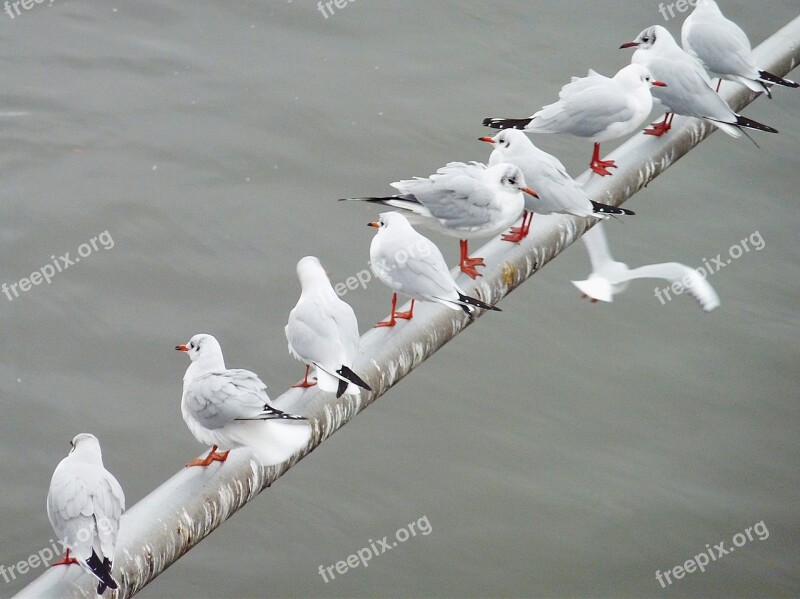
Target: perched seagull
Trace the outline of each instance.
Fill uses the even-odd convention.
[[[396,325],[396,318],[412,319],[415,301],[437,302],[455,310],[462,310],[472,318],[471,314],[476,308],[499,311],[501,310],[465,294],[455,282],[438,247],[428,239],[415,231],[405,216],[397,212],[380,213],[379,221],[369,223],[370,227],[379,228],[370,246],[370,266],[377,277],[393,291],[390,320],[377,323],[376,327]],[[398,313],[396,309],[398,292],[413,298],[408,312]]]
[[[311,365],[316,369],[316,377],[322,390],[328,392],[335,392],[337,398],[344,394],[359,394],[358,387],[371,391],[371,387],[366,383],[349,367],[354,361],[358,351],[359,334],[357,320],[353,309],[336,294],[325,271],[316,257],[306,256],[297,263],[297,274],[302,287],[301,295],[295,307],[291,310],[285,331],[288,342],[289,352],[299,360],[306,363],[305,379],[294,387],[309,387],[315,385],[307,380]]]
[[[502,238],[509,241],[518,241],[527,236],[534,213],[545,214],[570,214],[582,217],[607,218],[611,215],[634,215],[633,211],[604,204],[591,200],[581,187],[567,172],[564,166],[556,157],[537,148],[523,132],[515,129],[504,129],[492,137],[482,137],[478,140],[495,145],[489,160],[490,165],[500,162],[507,162],[519,167],[525,178],[537,191],[538,197],[525,197],[525,210],[521,227],[513,227],[511,233]]]
[[[530,117],[523,119],[487,118],[482,122],[486,126],[500,129],[513,128],[535,133],[561,133],[583,138],[588,138],[594,142],[594,149],[590,165],[592,171],[602,176],[611,175],[608,167],[617,167],[613,160],[600,160],[600,143],[622,137],[637,129],[651,112],[652,106],[651,86],[666,87],[666,83],[653,78],[648,70],[639,66],[628,65],[609,78],[591,70],[582,78],[575,77],[559,91],[559,101],[544,107]]]
[[[610,253],[602,223],[598,223],[583,235],[582,239],[588,252],[592,268],[592,272],[587,280],[572,282],[583,294],[595,301],[613,302],[613,296],[624,291],[632,279],[651,278],[664,279],[672,283],[677,281],[684,285],[686,289],[698,302],[704,311],[711,311],[720,305],[718,295],[710,284],[693,269],[685,265],[673,262],[647,265],[631,269],[626,264],[614,260]]]
[[[121,515],[125,508],[125,498],[121,486],[113,475],[104,468],[98,439],[93,434],[83,433],[73,437],[69,454],[56,467],[50,485],[47,501],[47,511],[50,522],[57,537],[67,548],[65,558],[52,566],[78,563],[100,581],[96,592],[102,595],[106,588],[117,589],[118,585],[112,575],[112,565]]]
[[[468,256],[468,240],[473,238],[492,237],[502,232],[521,216],[524,204],[523,194],[536,195],[534,191],[527,187],[523,176],[518,167],[508,164],[497,164],[489,167],[475,162],[469,163],[451,162],[429,177],[395,182],[390,185],[401,193],[392,196],[382,197],[348,198],[352,200],[363,200],[402,209],[408,212],[408,219],[412,224],[425,226],[439,233],[460,238],[460,269],[472,278],[480,276],[475,267],[485,265],[482,258]]]
[[[689,54],[700,61],[712,75],[720,78],[717,89],[723,78],[739,83],[757,93],[764,92],[771,98],[770,84],[774,84],[796,88],[800,85],[793,81],[785,79],[758,68],[753,61],[750,42],[744,31],[735,23],[724,16],[714,0],[698,0],[695,9],[683,23],[681,35],[683,49]]]
[[[742,127],[776,133],[777,130],[735,113],[723,98],[716,93],[702,64],[678,46],[671,34],[663,26],[657,25],[643,30],[634,41],[623,43],[620,48],[638,47],[632,58],[632,63],[644,65],[657,77],[669,80],[669,87],[653,90],[653,95],[667,110],[663,120],[644,132],[650,135],[661,136],[671,128],[672,117],[676,114],[705,119],[732,137],[742,137]]]
[[[188,428],[199,442],[213,447],[205,458],[192,460],[187,466],[207,466],[214,461],[225,461],[231,449],[245,446],[253,449],[265,465],[274,465],[282,462],[307,444],[310,438],[310,428],[303,417],[285,413],[271,406],[265,384],[251,371],[240,369],[226,369],[220,345],[212,335],[198,334],[193,336],[187,345],[178,345],[174,349],[188,353],[191,362],[184,376],[181,411]],[[217,453],[218,447],[226,451]]]

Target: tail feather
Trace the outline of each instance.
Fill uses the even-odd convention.
[[[370,386],[346,365],[342,365],[340,369],[336,371],[336,374],[343,378],[340,379],[339,389],[343,393],[342,383],[344,383],[344,388],[347,388],[347,382],[352,383],[368,391],[372,391]]]
[[[91,556],[84,562],[93,575],[100,581],[97,589],[97,593],[102,595],[106,588],[117,589],[118,585],[111,574],[112,564],[108,557],[101,561],[93,549]]]
[[[778,130],[772,127],[763,124],[743,116],[737,114],[737,121],[735,124],[736,126],[748,128],[772,133],[778,133]]]
[[[787,87],[796,88],[800,87],[800,84],[791,80],[785,79],[779,76],[773,74],[766,71],[760,70],[759,73],[759,77],[764,80],[770,83],[779,85]]]
[[[465,313],[469,314],[477,307],[486,310],[503,311],[495,306],[487,304],[476,298],[471,297],[459,292],[459,297],[458,301]]]
[[[483,125],[491,128],[500,129],[506,129],[510,128],[524,130],[529,125],[532,120],[532,117],[521,119],[516,119],[496,118],[488,117],[483,120]]]
[[[591,200],[593,208],[593,212],[603,214],[616,214],[635,215],[635,212],[630,210],[605,204]]]

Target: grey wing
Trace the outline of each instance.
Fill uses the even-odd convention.
[[[186,407],[197,421],[204,427],[212,430],[220,428],[232,421],[240,419],[257,419],[269,399],[266,392],[266,386],[252,371],[233,369],[209,373],[194,380],[187,388],[184,399]]]
[[[559,102],[544,107],[534,115],[534,119],[527,129],[534,132],[562,132],[581,137],[591,137],[606,129],[611,123],[629,121],[634,115],[634,111],[625,94],[620,93],[616,83],[605,77],[597,76],[578,80],[562,89],[562,97]]]
[[[450,163],[438,170],[428,183],[422,183],[419,188],[409,187],[414,195],[445,228],[466,231],[481,230],[487,223],[492,221],[493,215],[499,208],[494,200],[494,193],[482,182],[483,165],[456,163]]]
[[[684,38],[684,45],[689,47],[699,60],[712,72],[724,74],[737,74],[752,78],[758,78],[758,71],[751,61],[751,47],[748,37],[739,26],[728,20],[711,22],[699,22],[690,25]]]
[[[613,263],[614,259],[610,253],[606,235],[604,231],[602,223],[598,223],[581,237],[588,253],[593,272],[602,272],[603,268]]]
[[[358,327],[354,312],[350,306],[337,298],[335,302],[319,297],[304,302],[292,311],[287,329],[287,336],[294,351],[303,359],[336,369],[353,359],[357,350],[358,336]]]
[[[671,282],[681,282],[689,293],[694,297],[705,311],[711,311],[720,305],[720,301],[716,292],[704,277],[700,276],[697,271],[683,264],[672,262],[642,266],[631,270],[626,275],[626,279],[651,278],[665,279]]]
[[[457,296],[457,289],[442,254],[436,245],[426,238],[420,236],[411,248],[399,248],[391,255],[398,256],[401,250],[412,257],[407,260],[393,263],[390,276],[394,282],[397,290],[417,297],[452,299]]]
[[[94,499],[94,505],[98,539],[100,544],[100,558],[107,557],[113,561],[121,515],[125,508],[125,496],[119,483],[109,472],[105,471],[98,483]]]
[[[536,191],[539,196],[538,200],[526,197],[526,202],[534,206],[538,205],[541,213],[566,212],[580,216],[589,216],[593,211],[589,197],[576,181],[570,177],[562,163],[553,156],[543,153],[542,159],[538,158],[530,162],[523,171],[526,180]]]
[[[669,111],[688,116],[702,118],[706,117],[726,122],[736,122],[736,116],[724,100],[715,92],[705,71],[700,63],[686,53],[679,57],[649,62],[653,77],[666,83],[668,87],[653,87],[652,93]]]

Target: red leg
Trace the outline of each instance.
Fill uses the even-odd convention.
[[[462,239],[460,242],[461,257],[460,258],[460,269],[469,276],[474,279],[481,275],[477,271],[475,267],[478,266],[485,266],[484,260],[480,257],[472,258],[468,257],[468,241]]]
[[[600,149],[600,143],[595,143],[592,158],[590,164],[590,169],[597,174],[604,176],[608,176],[612,174],[607,168],[616,168],[617,166],[613,160],[601,160],[599,155]]]
[[[529,234],[530,229],[534,215],[534,212],[529,212],[528,217],[528,221],[524,232],[526,236]]]
[[[647,135],[652,135],[658,137],[663,135],[671,129],[671,124],[674,117],[674,113],[668,113],[670,112],[666,113],[662,121],[652,124],[651,128],[645,129],[644,132]]]
[[[187,467],[200,466],[207,466],[211,464],[211,462],[216,461],[224,462],[228,458],[229,450],[221,453],[216,452],[217,448],[217,445],[213,445],[208,455],[204,458],[198,458],[190,462],[186,465]]]
[[[397,312],[394,314],[395,318],[410,320],[413,316],[413,311],[415,303],[415,299],[412,299],[411,304],[409,311],[405,312]]]
[[[391,327],[395,326],[396,322],[396,314],[397,294],[393,293],[391,305],[390,319],[386,321],[381,321],[375,324],[373,328],[384,327]]]
[[[294,388],[307,388],[316,385],[316,382],[309,382],[308,378],[310,370],[310,366],[307,364],[304,379],[300,382],[292,386]]]
[[[716,92],[718,93],[720,89],[722,80],[722,78],[721,77],[718,81],[716,88]]]
[[[55,566],[64,565],[77,564],[79,563],[77,559],[70,557],[70,551],[67,547],[66,553],[63,559],[57,562],[51,563],[51,567]]]
[[[590,298],[585,294],[581,294],[581,298],[584,299],[590,299],[590,302],[594,304],[598,302],[598,300],[594,298]]]
[[[527,236],[530,226],[530,221],[534,213],[525,211],[523,213],[522,224],[520,227],[512,227],[509,232],[501,237],[502,240],[512,242],[518,242]]]

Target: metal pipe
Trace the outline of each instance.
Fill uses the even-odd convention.
[[[390,329],[372,329],[361,337],[362,353],[354,367],[374,389],[357,397],[344,396],[339,400],[315,387],[307,390],[291,389],[275,400],[276,407],[308,416],[314,432],[308,448],[281,465],[263,468],[246,449],[233,451],[223,465],[206,468],[184,468],[124,513],[113,568],[121,588],[112,595],[119,598],[133,596],[265,488],[467,326],[471,324],[465,315],[434,304],[419,304],[413,319]],[[496,303],[576,240],[593,224],[587,219],[568,216],[536,216],[529,236],[516,246],[495,238],[479,251],[487,263],[484,275],[472,291],[485,301]],[[696,119],[675,117],[670,133],[660,138],[637,134],[610,155],[619,165],[612,177],[587,177],[585,188],[594,200],[619,206],[713,132],[715,127]],[[77,567],[52,567],[20,592],[16,597],[96,597],[96,581]],[[800,62],[800,20],[799,16],[753,50],[758,65],[778,75],[784,76]],[[757,97],[744,87],[725,82],[721,93],[737,113]],[[498,313],[489,318],[503,318]]]

